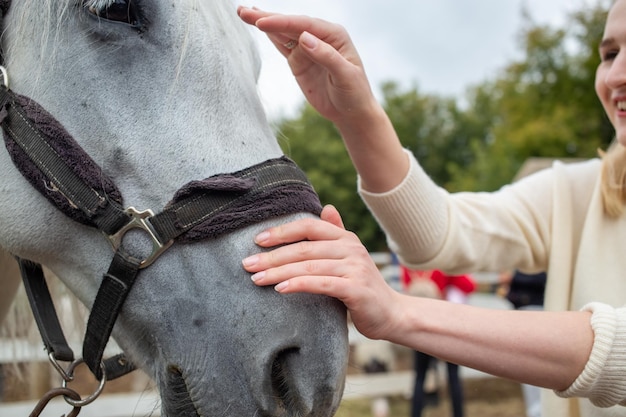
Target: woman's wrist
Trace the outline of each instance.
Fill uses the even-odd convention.
[[[386,192],[401,183],[409,170],[410,164],[392,124],[384,110],[379,104],[367,106],[367,111],[360,112],[358,118],[344,118],[341,123],[335,123],[341,134],[354,165],[361,178],[361,185],[367,191],[375,193]]]
[[[367,104],[363,104],[351,111],[344,113],[342,117],[334,122],[348,147],[355,146],[375,146],[381,141],[377,133],[388,130],[391,124],[387,115],[383,107],[372,97]]]
[[[393,307],[389,309],[389,315],[386,320],[387,324],[385,329],[383,338],[397,344],[409,346],[415,343],[416,334],[420,334],[420,325],[421,319],[418,312],[420,308],[419,301],[416,297],[398,293],[397,298],[392,304]]]

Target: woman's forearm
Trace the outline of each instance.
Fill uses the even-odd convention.
[[[563,390],[570,386],[582,371],[589,358],[594,338],[590,323],[590,312],[547,312],[490,310],[460,304],[403,296],[396,310],[403,316],[397,319],[398,325],[389,337],[393,342],[409,346],[442,359],[483,371],[487,373],[521,382],[557,390]]]
[[[389,118],[378,104],[374,103],[368,109],[366,114],[354,115],[359,120],[348,120],[348,116],[341,121],[336,121],[336,125],[345,143],[346,147],[355,167],[361,178],[361,184],[364,189],[373,193],[381,193],[391,190],[405,178],[410,166],[407,155],[403,152],[403,148]]]

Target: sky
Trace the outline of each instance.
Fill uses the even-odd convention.
[[[534,22],[562,27],[571,11],[580,9],[592,0],[328,0],[297,1],[293,0],[245,0],[240,3],[282,13],[310,15],[341,24],[347,29],[359,52],[374,91],[379,96],[379,87],[383,81],[395,81],[405,88],[416,86],[420,92],[460,98],[468,86],[479,83],[491,77],[520,54],[517,39],[522,23],[522,9],[527,9]],[[257,39],[263,63],[259,84],[260,94],[270,118],[295,114],[303,101],[303,97],[292,76],[285,60],[262,33],[253,30]]]

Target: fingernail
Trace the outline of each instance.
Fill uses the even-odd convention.
[[[244,267],[250,267],[258,263],[259,259],[259,257],[258,255],[254,255],[243,259],[242,264],[243,262]]]
[[[268,240],[270,236],[270,233],[266,231],[265,231],[263,232],[262,232],[255,237],[255,243],[262,243]]]
[[[256,273],[251,276],[251,278],[253,282],[257,281],[261,279],[265,276],[265,272],[263,271]]]
[[[299,40],[301,44],[302,44],[308,48],[311,49],[315,48],[318,44],[318,39],[309,33],[304,31],[301,35]]]
[[[274,287],[275,291],[280,292],[281,292],[288,287],[289,283],[289,281],[284,281],[282,282],[281,282]]]

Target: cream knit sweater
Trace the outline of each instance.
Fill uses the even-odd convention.
[[[545,390],[544,402],[544,417],[570,417],[579,415],[585,417],[626,416],[626,295],[626,217],[611,220],[603,214],[599,183],[601,161],[596,159],[581,163],[565,165],[557,162],[552,167],[492,193],[449,193],[434,184],[408,151],[411,162],[410,172],[400,185],[387,193],[375,194],[363,190],[359,182],[359,192],[387,235],[390,248],[410,267],[420,269],[443,269],[449,272],[461,273],[483,271],[495,272],[515,268],[531,271],[549,271],[544,308],[550,310],[583,309],[592,311],[591,324],[595,334],[593,350],[584,371],[566,391],[555,393]],[[581,400],[567,400],[559,397],[587,397]]]

